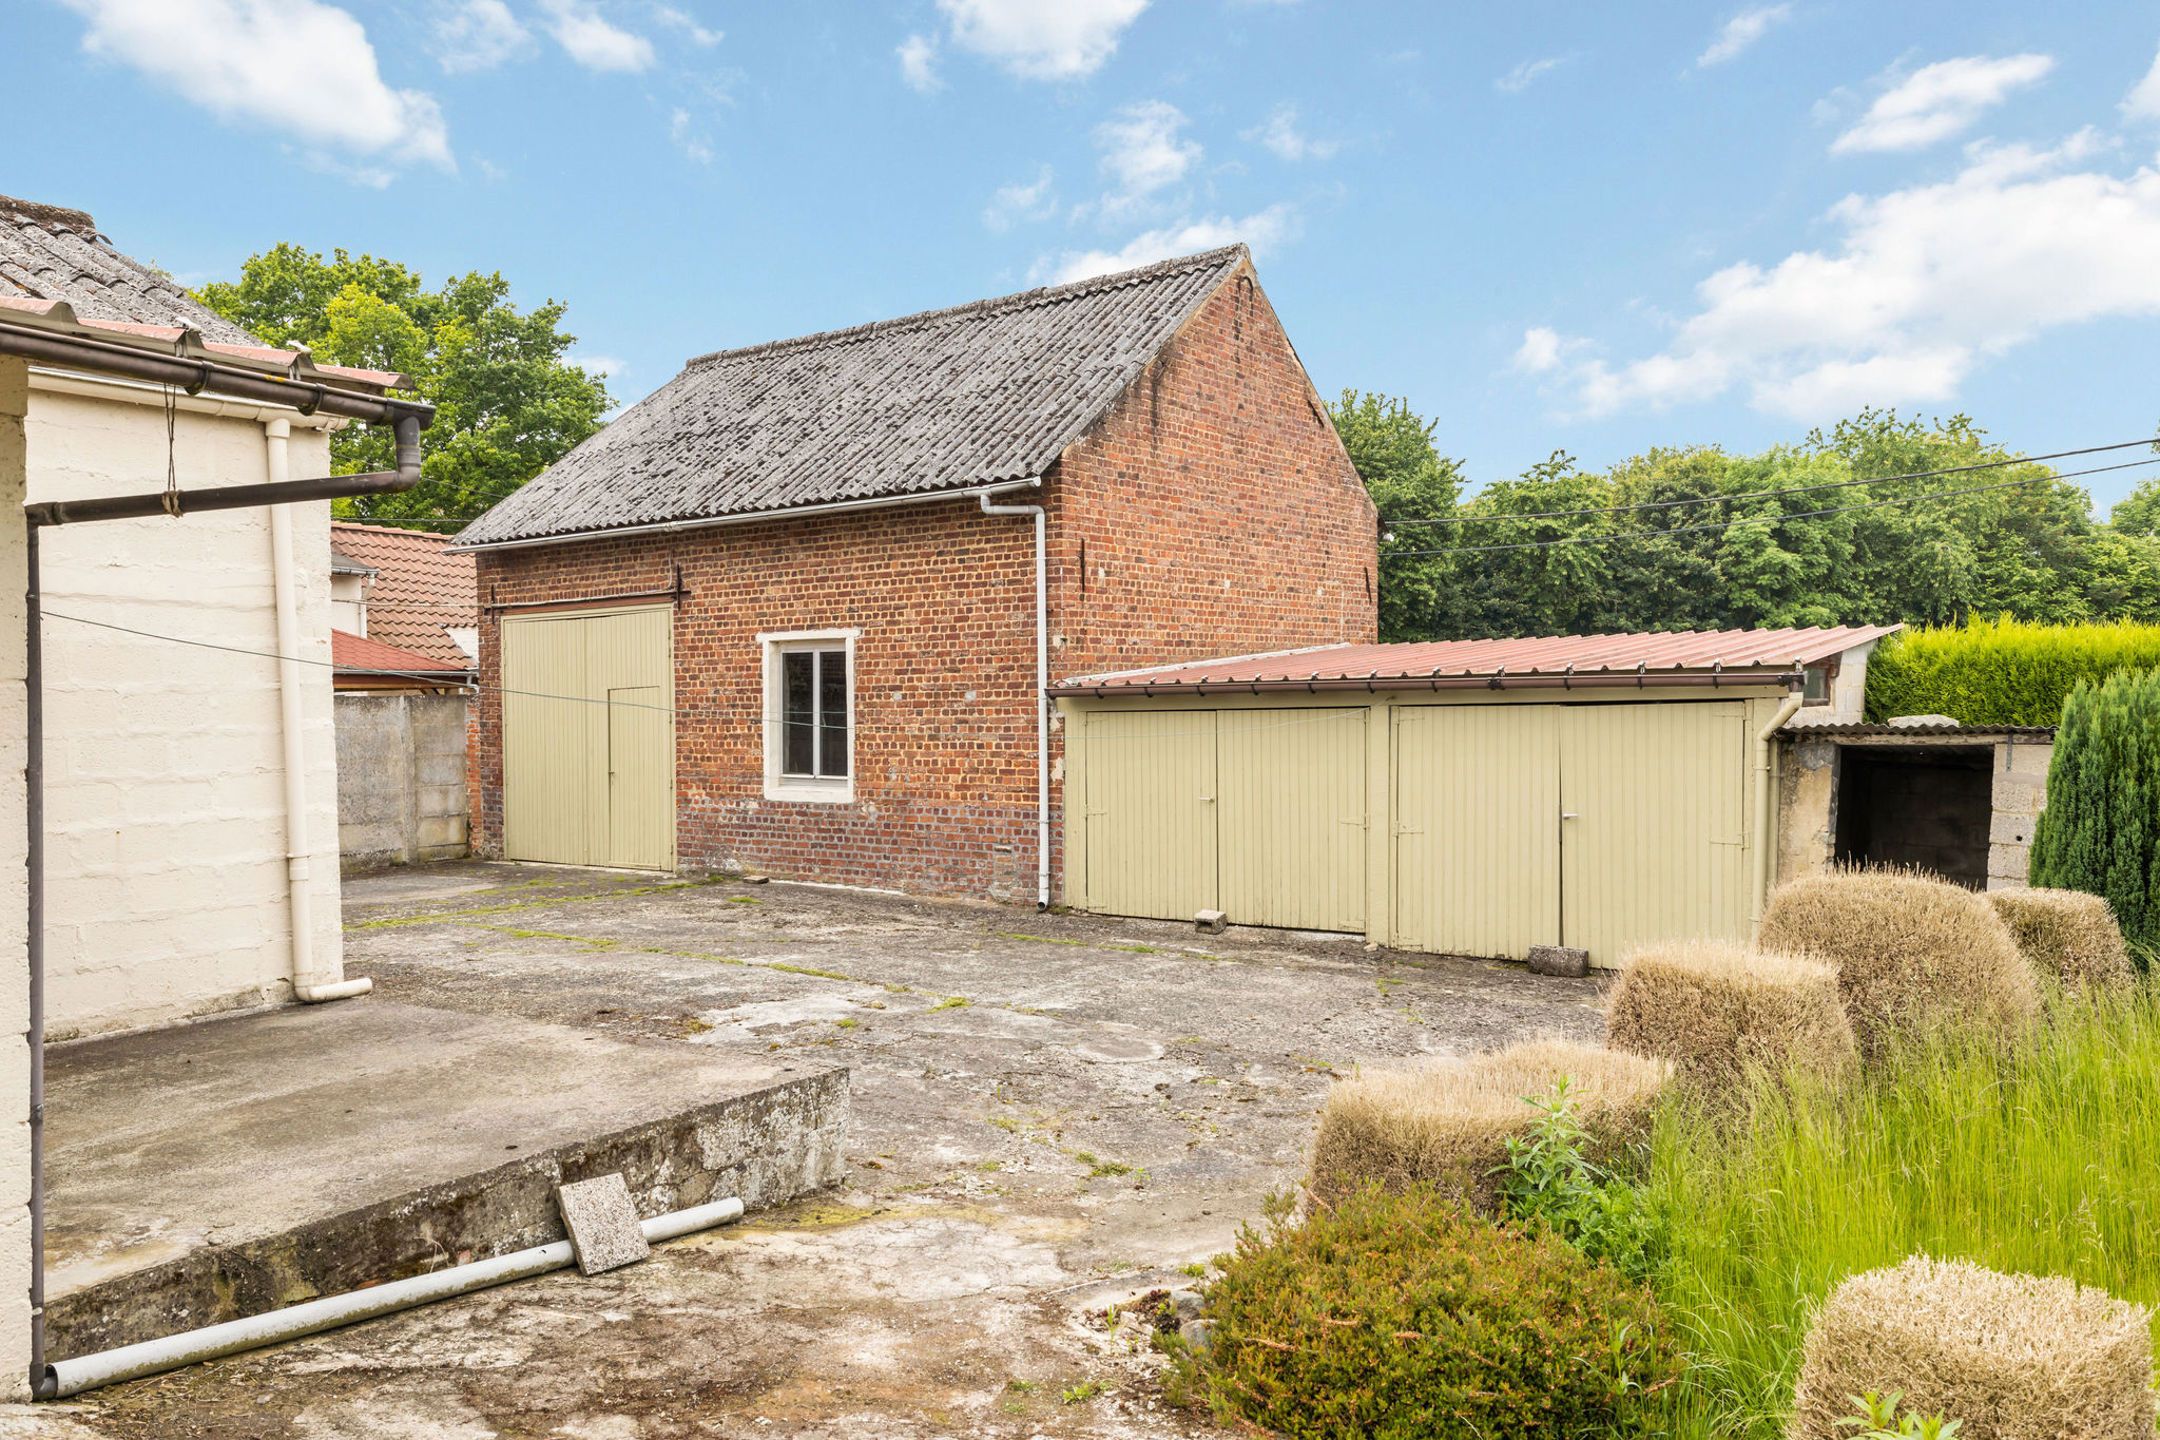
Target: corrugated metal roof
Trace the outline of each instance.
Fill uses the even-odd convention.
[[[464,669],[471,663],[447,631],[479,626],[476,563],[472,555],[447,553],[445,537],[392,527],[336,520],[332,526],[333,552],[372,569],[376,575],[365,596],[370,637]]]
[[[353,367],[317,366],[300,351],[265,346],[254,336],[201,303],[167,275],[118,251],[87,212],[0,195],[0,318],[31,317],[67,328],[81,328],[160,342],[183,352],[192,342],[210,354],[242,360],[264,368],[325,376],[382,389],[408,387],[403,375]]]
[[[1118,274],[873,324],[703,356],[459,534],[458,545],[478,545],[875,498],[915,495],[1039,476],[1122,394],[1198,305],[1247,259],[1245,247],[1233,246]]]
[[[1659,632],[1332,646],[1071,678],[1057,688],[1094,691],[1270,687],[1355,683],[1384,688],[1425,685],[1438,680],[1482,680],[1559,685],[1589,677],[1658,678],[1677,674],[1774,677],[1880,638],[1903,627],[1891,626]]]
[[[2055,728],[2045,726],[1967,726],[1956,723],[1899,724],[1860,722],[1807,723],[1797,718],[1780,732],[1795,739],[1822,736],[1837,738],[1900,737],[1927,737],[1984,740],[2000,738],[2053,739]]]

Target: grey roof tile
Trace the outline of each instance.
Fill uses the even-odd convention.
[[[462,531],[459,546],[597,532],[634,525],[725,517],[843,501],[930,493],[1040,475],[1122,394],[1192,312],[1247,259],[1244,246],[1232,246],[1131,271],[902,318],[697,357],[680,374]]]
[[[192,328],[211,344],[259,345],[260,341],[199,302],[166,275],[116,250],[86,212],[0,196],[0,297],[65,301],[82,319]]]

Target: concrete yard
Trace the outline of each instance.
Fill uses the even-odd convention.
[[[160,1437],[518,1437],[1191,1435],[1209,1428],[1161,1401],[1148,1357],[1099,1324],[1102,1308],[1223,1252],[1270,1192],[1297,1180],[1317,1103],[1333,1077],[1362,1059],[1480,1050],[1532,1033],[1598,1034],[1595,982],[1538,979],[1517,967],[1368,951],[1360,941],[1249,931],[1200,938],[1190,928],[815,889],[457,863],[347,881],[347,970],[374,976],[378,994],[310,1015],[360,1026],[400,1006],[454,1028],[461,1016],[554,1027],[628,1047],[665,1066],[768,1064],[851,1072],[846,1186],[727,1228],[658,1247],[649,1262],[590,1278],[564,1272],[256,1354],[0,1418],[0,1434]],[[273,1174],[287,1152],[269,1135],[251,1163],[243,1127],[234,1127],[232,1163]],[[446,1115],[489,1082],[475,1063],[441,1102]]]

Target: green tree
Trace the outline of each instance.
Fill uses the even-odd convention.
[[[272,345],[308,345],[318,362],[397,371],[412,377],[419,396],[437,405],[437,417],[425,437],[424,479],[412,492],[340,502],[340,512],[373,519],[468,518],[496,503],[597,430],[613,402],[601,378],[565,358],[576,338],[560,330],[565,307],[553,299],[523,312],[510,301],[510,287],[500,274],[471,272],[429,289],[420,274],[396,262],[335,250],[330,259],[288,242],[248,258],[237,281],[206,284],[197,292],[203,302]],[[340,474],[391,467],[391,438],[386,431],[355,426],[332,436],[333,468]]]
[[[1414,414],[1405,399],[1347,389],[1328,409],[1338,434],[1381,516],[1379,606],[1379,638],[1386,642],[1432,637],[1446,568],[1443,557],[1403,554],[1444,543],[1445,527],[1411,523],[1391,527],[1389,520],[1414,521],[1453,514],[1462,483],[1460,461],[1442,457],[1431,438],[1436,424]]]
[[[2141,481],[2130,495],[2115,505],[2110,513],[2110,524],[2115,531],[2125,535],[2160,536],[2160,476]]]
[[[2036,826],[2028,872],[2033,885],[2079,890],[2105,897],[2144,968],[2160,943],[2160,670],[2121,671],[2097,683],[2081,683],[2065,703],[2047,781],[2047,805]]]

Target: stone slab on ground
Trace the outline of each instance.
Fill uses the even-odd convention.
[[[554,1194],[561,1184],[619,1170],[646,1215],[738,1194],[748,1208],[776,1204],[840,1180],[848,1102],[846,1070],[819,1063],[615,1040],[568,1026],[404,1004],[371,997],[58,1047],[48,1057],[48,1276],[53,1354],[65,1358],[565,1237]]]
[[[622,1174],[613,1173],[561,1186],[556,1200],[581,1273],[589,1276],[639,1262],[649,1256],[650,1248],[641,1230],[638,1215]]]

